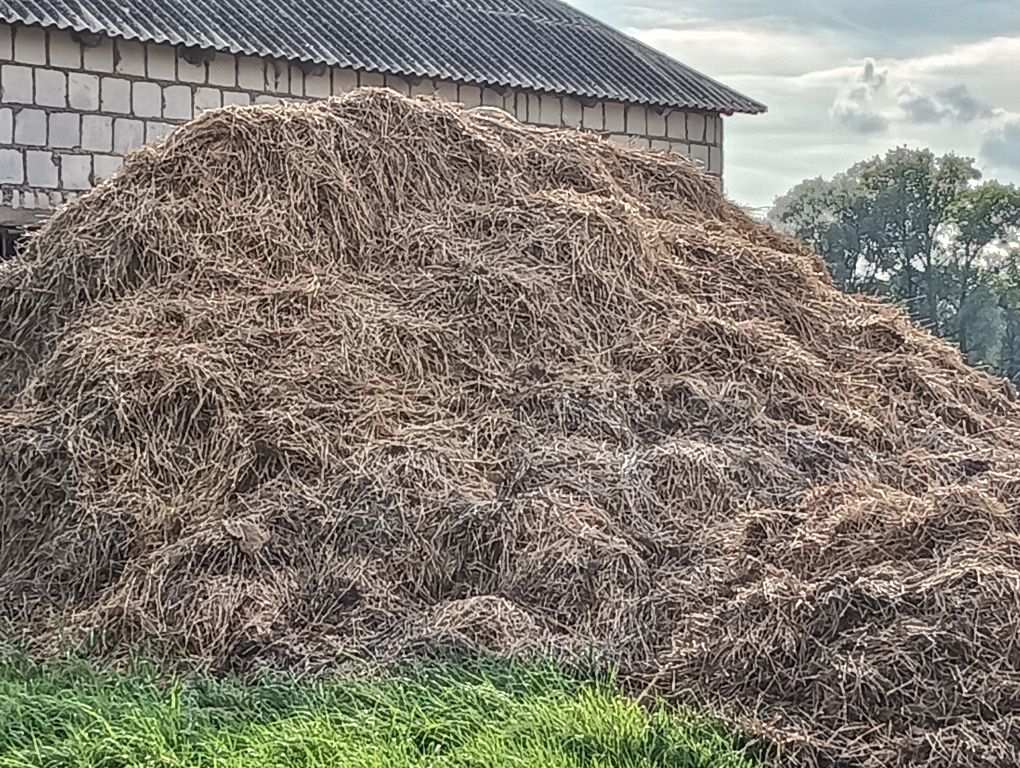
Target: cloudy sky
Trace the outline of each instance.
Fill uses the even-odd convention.
[[[574,5],[769,106],[764,116],[735,116],[726,122],[726,180],[728,193],[741,204],[763,207],[803,178],[829,175],[896,145],[922,146],[975,158],[986,177],[1020,184],[1020,0],[636,0],[570,0]]]

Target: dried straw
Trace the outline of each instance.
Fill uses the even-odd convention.
[[[44,645],[67,628],[112,655],[139,644],[215,669],[336,664],[338,659],[448,646],[517,654],[594,650],[642,690],[724,703],[756,733],[790,750],[804,766],[1013,766],[1020,760],[1020,411],[1012,393],[890,307],[834,289],[818,257],[741,215],[687,160],[617,147],[592,136],[530,128],[369,89],[328,103],[215,110],[129,157],[120,174],[56,213],[20,258],[0,269],[0,621]]]

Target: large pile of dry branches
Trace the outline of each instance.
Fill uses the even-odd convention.
[[[215,110],[129,157],[121,174],[56,213],[19,258],[0,269],[0,622],[42,644],[71,633],[106,654],[141,645],[210,668],[317,665],[425,648],[468,648],[500,653],[595,653],[642,689],[726,704],[755,731],[810,764],[834,766],[1014,766],[1020,757],[1020,411],[1012,393],[890,307],[836,290],[818,257],[740,214],[687,160],[614,146],[594,136],[533,129],[461,113],[456,107],[368,89],[328,103]]]

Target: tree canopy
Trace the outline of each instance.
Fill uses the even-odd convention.
[[[768,217],[775,225],[805,241],[823,255],[836,282],[845,290],[879,295],[901,303],[917,321],[935,333],[958,343],[970,363],[996,369],[1020,385],[1020,189],[994,181],[983,181],[972,160],[951,154],[937,156],[929,150],[897,148],[884,155],[859,163],[830,179],[817,178],[803,181],[777,200]]]

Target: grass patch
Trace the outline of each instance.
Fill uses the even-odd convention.
[[[761,764],[740,746],[740,740],[717,723],[695,714],[660,708],[651,712],[621,694],[611,680],[579,681],[551,667],[485,662],[424,666],[379,680],[308,682],[269,679],[252,686],[230,679],[164,677],[157,669],[143,667],[130,674],[102,672],[82,662],[41,664],[9,658],[0,661],[0,768],[59,766],[118,768],[159,766],[236,768],[336,768],[426,768],[654,768],[758,768]]]

